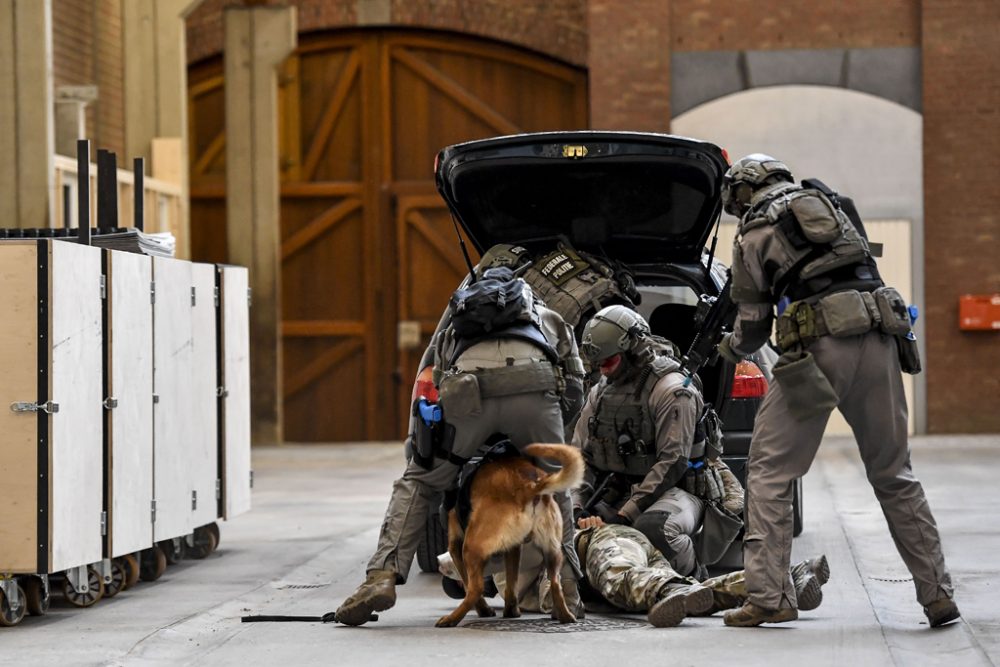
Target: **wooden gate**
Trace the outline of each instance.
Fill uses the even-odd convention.
[[[402,435],[411,384],[420,356],[449,296],[465,270],[450,218],[434,187],[432,169],[435,153],[445,145],[489,136],[530,131],[586,128],[586,76],[582,71],[511,47],[451,35],[357,31],[302,37],[302,45],[286,63],[281,74],[282,276],[282,332],[284,344],[285,438],[294,441],[394,439]],[[200,261],[225,261],[224,115],[221,60],[197,65],[190,74],[192,221],[192,253]]]

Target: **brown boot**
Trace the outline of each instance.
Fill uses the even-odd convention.
[[[790,568],[797,599],[797,606],[800,611],[810,611],[819,607],[823,598],[822,587],[829,579],[830,573],[829,564],[824,554],[819,557],[797,563]]]
[[[940,626],[960,618],[960,612],[953,600],[946,597],[939,599],[924,607],[924,612],[932,628]]]
[[[665,596],[655,603],[648,613],[648,620],[653,627],[661,628],[674,627],[680,624],[686,616],[685,597],[684,591],[675,589],[667,592]]]
[[[351,596],[346,599],[336,611],[336,620],[346,625],[358,626],[368,622],[373,612],[386,610],[394,606],[396,599],[395,587],[396,579],[396,574],[388,570],[372,570],[367,573],[366,581],[361,584]]]
[[[714,606],[714,600],[713,591],[709,588],[699,584],[691,584],[673,583],[665,586],[661,593],[665,594],[679,593],[684,596],[686,616],[703,616],[712,611]]]
[[[764,623],[778,623],[792,621],[798,618],[797,610],[789,607],[777,609],[768,609],[758,606],[751,602],[746,602],[741,608],[727,611],[724,616],[725,625],[736,627],[751,627],[758,626]]]

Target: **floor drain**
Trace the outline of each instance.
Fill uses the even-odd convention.
[[[563,624],[548,618],[538,618],[536,619],[513,619],[481,620],[464,623],[461,627],[478,630],[508,632],[561,633],[631,629],[650,626],[646,620],[619,618],[586,618],[573,623]]]
[[[285,584],[277,586],[277,590],[300,589],[314,589],[326,587],[330,585],[329,583],[318,583],[316,584]]]

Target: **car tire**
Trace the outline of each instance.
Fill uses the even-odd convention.
[[[797,478],[794,483],[793,498],[793,537],[798,537],[803,531],[804,526],[803,519],[803,483],[801,478]]]
[[[447,550],[447,534],[441,523],[437,509],[440,505],[441,497],[436,495],[432,500],[431,505],[432,510],[428,515],[425,525],[424,535],[417,549],[417,562],[422,572],[433,573],[438,571],[437,556]]]

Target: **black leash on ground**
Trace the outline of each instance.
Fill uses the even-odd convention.
[[[241,622],[245,623],[256,622],[311,622],[334,623],[339,622],[336,616],[335,612],[329,612],[321,616],[290,616],[268,615],[253,615],[241,617]],[[378,621],[378,614],[371,614],[368,621]]]

